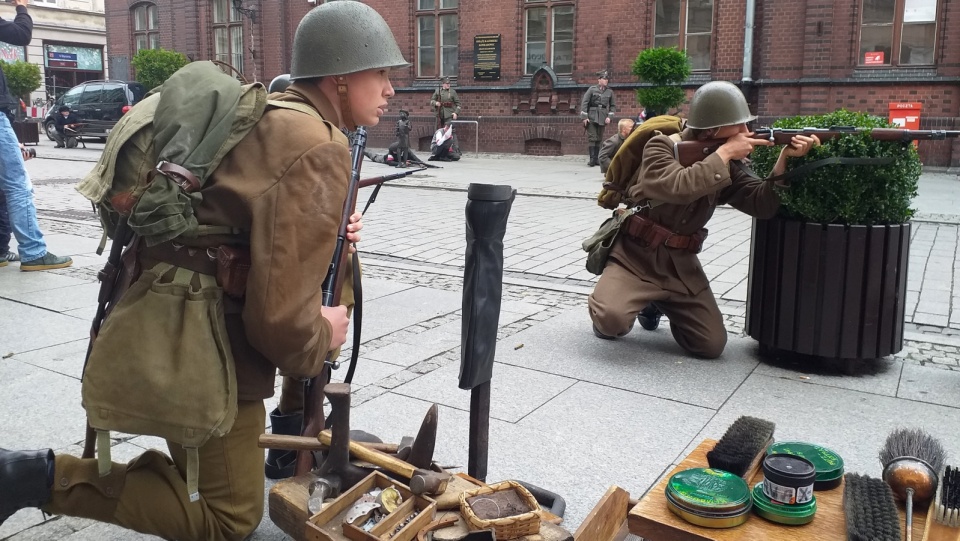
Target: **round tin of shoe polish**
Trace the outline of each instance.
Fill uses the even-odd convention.
[[[669,479],[665,490],[667,503],[670,510],[688,522],[701,526],[713,528],[730,528],[741,524],[749,518],[749,512],[753,504],[748,485],[743,479],[723,470],[707,468],[695,468],[676,473]]]
[[[764,494],[763,483],[759,482],[754,487],[752,493],[754,511],[762,517],[773,522],[786,525],[803,525],[812,521],[816,512],[816,500],[815,496],[808,503],[797,505],[785,505],[774,502]]]
[[[812,462],[802,457],[788,454],[770,454],[765,457],[762,464],[762,470],[764,475],[763,486],[764,494],[772,500],[778,503],[791,505],[808,503],[813,497],[816,469]]]
[[[835,451],[815,444],[803,442],[779,442],[771,445],[767,450],[767,454],[789,454],[803,457],[813,463],[816,469],[816,476],[813,490],[827,490],[838,487],[841,483],[844,472],[844,460]]]

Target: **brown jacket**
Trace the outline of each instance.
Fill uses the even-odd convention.
[[[287,374],[311,377],[320,374],[330,345],[332,327],[321,315],[321,285],[329,269],[351,170],[348,140],[338,129],[335,109],[315,86],[295,83],[283,94],[270,97],[308,103],[332,124],[299,111],[269,108],[257,125],[224,159],[203,189],[203,201],[196,213],[201,224],[236,226],[250,234],[251,266],[242,311],[227,310],[227,328],[237,368],[238,395],[241,400],[258,400],[272,396],[277,368]]]
[[[666,135],[653,137],[644,147],[639,181],[630,188],[629,197],[635,200],[648,199],[662,203],[649,210],[649,217],[678,234],[689,235],[704,227],[718,205],[727,204],[755,217],[771,218],[779,208],[779,198],[771,183],[753,179],[732,165],[726,166],[716,153],[689,167],[684,167],[673,157],[673,141]],[[641,278],[672,292],[694,295],[708,287],[709,283],[695,253],[660,246],[655,249],[645,248],[621,235],[610,255]],[[693,140],[691,130],[684,130],[681,135],[684,140]]]

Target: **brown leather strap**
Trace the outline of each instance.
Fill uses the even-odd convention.
[[[176,164],[165,161],[161,161],[154,170],[151,171],[147,179],[149,183],[158,172],[163,174],[169,178],[179,186],[185,193],[193,193],[199,191],[201,187],[199,179],[191,172],[185,168]]]

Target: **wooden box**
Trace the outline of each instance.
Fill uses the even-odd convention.
[[[413,495],[407,486],[389,478],[379,472],[374,472],[332,502],[325,504],[322,510],[308,519],[305,525],[304,538],[311,541],[411,541],[415,539],[418,532],[434,519],[436,507],[434,500]],[[391,486],[395,487],[400,493],[403,499],[402,504],[392,513],[375,526],[371,532],[366,532],[355,526],[343,524],[343,520],[354,504],[362,495],[376,488],[384,489]],[[401,530],[391,537],[396,526],[412,513],[414,508],[421,512]]]

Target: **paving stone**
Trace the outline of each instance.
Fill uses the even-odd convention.
[[[18,361],[71,377],[80,380],[87,352],[89,339],[83,339],[17,354],[8,360]]]
[[[80,380],[11,359],[1,359],[0,364],[0,406],[0,424],[3,428],[3,447],[15,449],[34,449],[44,447],[58,449],[83,440],[86,415],[80,404]]]
[[[5,294],[6,299],[57,312],[62,312],[70,310],[96,307],[100,285],[93,283],[85,283],[85,284],[69,286],[39,291]]]
[[[903,370],[900,387],[897,396],[901,398],[910,399],[919,402],[944,405],[960,409],[960,395],[957,391],[960,387],[960,372],[947,371],[927,366],[920,366],[912,364],[905,364]]]
[[[0,299],[0,337],[4,337],[0,347],[0,357],[9,353],[20,353],[77,340],[89,336],[90,322],[4,299]]]
[[[770,376],[803,383],[884,395],[892,397],[896,396],[904,363],[888,358],[865,360],[857,363],[856,373],[851,375],[842,372],[840,367],[831,365],[830,361],[818,361],[811,359],[805,364],[798,361],[775,361],[766,359],[758,365],[753,374]]]

